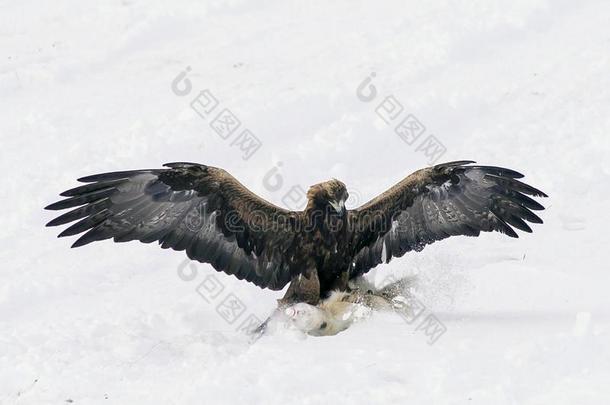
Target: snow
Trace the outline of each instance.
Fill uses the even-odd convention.
[[[0,119],[2,187],[0,297],[0,403],[57,403],[215,403],[284,404],[347,403],[610,404],[610,325],[609,270],[606,257],[610,194],[610,31],[607,1],[422,2],[231,0],[165,2],[129,0],[97,2],[26,0],[0,3]],[[348,209],[366,201],[430,162],[420,143],[431,134],[447,149],[439,161],[463,159],[509,167],[526,174],[526,181],[548,193],[543,224],[515,241],[498,234],[472,238],[452,238],[382,266],[368,275],[379,286],[386,277],[414,276],[424,316],[435,315],[447,329],[432,346],[423,330],[396,315],[379,313],[332,337],[309,337],[287,332],[265,336],[253,343],[235,328],[249,315],[265,319],[282,293],[261,290],[203,266],[186,263],[182,254],[139,243],[116,244],[106,241],[70,251],[71,240],[55,238],[58,229],[43,228],[54,214],[41,210],[79,177],[105,171],[158,167],[164,162],[191,161],[223,167],[257,193],[281,206],[303,204],[298,189],[335,177],[348,184]],[[263,144],[248,160],[233,136],[224,141],[189,104],[205,89],[231,111]],[[398,120],[410,114],[426,128],[420,139],[401,139],[380,116],[400,110],[375,109],[390,94],[404,107]],[[227,297],[237,297],[244,305],[243,315],[231,325],[215,307]],[[172,81],[187,68],[191,88],[172,88]],[[355,92],[367,77],[365,91],[376,90],[374,101],[362,101]]]

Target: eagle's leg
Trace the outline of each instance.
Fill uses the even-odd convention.
[[[327,288],[323,289],[328,292],[333,291],[349,291],[348,285],[349,279],[349,271],[344,271],[339,274],[330,284]]]
[[[278,300],[279,305],[283,306],[301,302],[307,303],[311,305],[318,305],[320,298],[320,282],[318,276],[317,271],[315,268],[309,269],[305,272],[294,277],[291,282],[286,293],[282,299]]]
[[[377,290],[377,294],[390,300],[394,300],[398,297],[402,297],[408,294],[410,290],[413,286],[415,281],[413,277],[405,277],[405,278],[397,280],[385,286],[378,291]]]

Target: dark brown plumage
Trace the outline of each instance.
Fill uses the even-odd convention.
[[[138,170],[100,174],[78,179],[86,184],[61,193],[66,198],[45,208],[52,210],[73,209],[46,224],[51,227],[76,221],[58,236],[69,236],[84,233],[72,246],[77,247],[95,241],[113,238],[115,242],[138,240],[145,243],[156,241],[163,247],[185,252],[190,259],[210,264],[216,269],[253,283],[260,287],[279,290],[291,281],[284,302],[302,301],[314,304],[333,290],[345,290],[349,279],[362,275],[377,265],[412,250],[419,251],[426,245],[453,235],[479,236],[480,232],[498,231],[517,238],[514,228],[531,233],[526,222],[543,223],[532,211],[544,209],[541,205],[528,196],[545,197],[544,193],[517,180],[524,176],[512,170],[496,167],[472,165],[470,160],[442,164],[415,172],[359,209],[345,210],[344,203],[348,196],[345,185],[336,179],[312,186],[307,193],[308,203],[304,211],[289,211],[267,202],[250,191],[224,170],[194,163],[167,163],[164,169]]]

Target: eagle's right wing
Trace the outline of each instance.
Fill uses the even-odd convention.
[[[138,170],[100,174],[78,179],[88,184],[61,193],[68,198],[50,205],[45,209],[56,210],[78,207],[50,221],[47,226],[61,225],[80,220],[62,232],[59,236],[69,236],[86,232],[72,246],[77,247],[95,241],[113,238],[115,242],[138,240],[145,243],[158,241],[162,248],[170,248],[180,251],[185,250],[189,258],[212,265],[215,269],[249,281],[260,287],[280,290],[297,274],[291,274],[288,251],[299,243],[295,226],[299,214],[276,207],[250,191],[224,170],[199,164],[185,163],[170,163],[163,169]]]
[[[438,165],[420,170],[410,175],[381,195],[359,208],[349,211],[349,220],[354,230],[352,243],[357,252],[351,277],[363,274],[382,262],[388,263],[392,257],[400,257],[409,251],[417,251],[434,242],[456,235],[477,236],[482,232],[498,231],[512,237],[518,237],[513,227],[526,232],[532,231],[525,221],[533,223],[543,223],[531,210],[543,210],[543,206],[528,196],[547,197],[543,192],[516,179],[523,177],[519,172],[499,167],[470,165],[473,161],[458,161]]]

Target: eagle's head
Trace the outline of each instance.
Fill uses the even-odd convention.
[[[310,209],[318,209],[322,210],[331,209],[342,215],[346,214],[345,203],[348,197],[348,193],[344,183],[335,179],[334,179],[311,186],[307,193],[308,202],[307,207]]]

